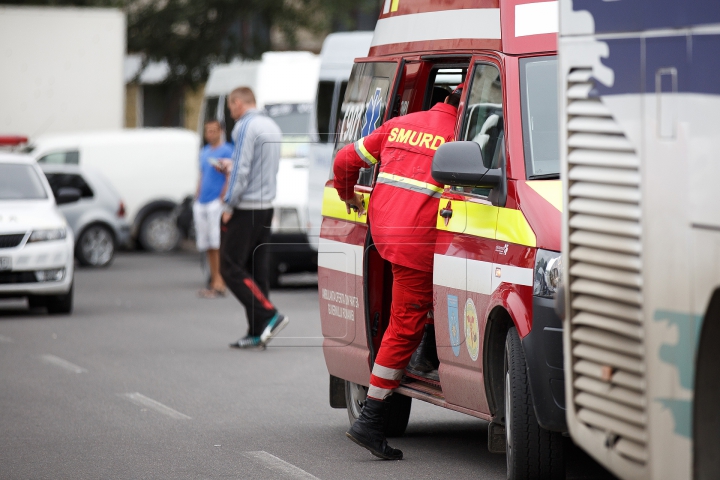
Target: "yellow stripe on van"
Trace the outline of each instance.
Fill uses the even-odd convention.
[[[481,238],[494,239],[523,246],[536,247],[537,243],[535,234],[521,211],[515,209],[505,208],[472,202],[456,200],[451,200],[451,207],[453,211],[453,215],[446,226],[445,219],[439,215],[439,211],[446,207],[448,200],[441,197],[436,226],[438,230],[464,234]]]
[[[536,237],[533,231],[524,215],[520,210],[505,208],[499,208],[497,223],[497,230],[496,239],[500,241],[531,247],[537,247]]]
[[[536,180],[534,181],[527,181],[526,184],[557,209],[563,213],[562,180]]]
[[[471,202],[466,202],[467,216],[465,233],[474,236],[493,239],[495,238],[499,207]]]
[[[346,204],[340,198],[335,187],[325,187],[323,195],[322,211],[321,212],[322,216],[332,218],[358,223],[367,223],[367,213],[361,216],[360,216],[353,210],[349,215],[346,210]],[[369,204],[369,195],[364,194],[366,210]]]

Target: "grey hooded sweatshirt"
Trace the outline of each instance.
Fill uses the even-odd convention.
[[[233,165],[228,181],[228,188],[224,199],[226,212],[233,209],[252,210],[271,209],[276,195],[277,175],[281,153],[282,132],[274,121],[256,109],[250,109],[237,122],[232,132],[232,137],[234,142]]]

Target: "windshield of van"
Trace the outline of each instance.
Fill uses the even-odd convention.
[[[273,104],[265,106],[268,116],[274,120],[279,126],[285,137],[290,136],[294,137],[299,136],[307,136],[310,132],[311,113],[313,106],[312,104]]]
[[[550,178],[558,178],[560,170],[560,157],[559,136],[557,57],[544,57],[525,58],[520,60],[521,100],[524,150],[527,178],[531,179]]]
[[[31,165],[10,163],[0,163],[0,200],[27,200],[46,199],[47,197],[43,184],[36,170]]]

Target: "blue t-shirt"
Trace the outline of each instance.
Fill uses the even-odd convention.
[[[203,147],[200,154],[200,163],[201,181],[198,202],[202,204],[208,203],[218,198],[221,193],[226,180],[225,175],[219,172],[210,164],[209,159],[232,158],[233,150],[232,144],[225,143],[216,148],[211,147],[209,144]]]

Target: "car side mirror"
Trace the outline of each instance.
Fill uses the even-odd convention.
[[[61,205],[76,202],[80,199],[82,194],[80,190],[76,188],[66,187],[59,189],[56,197],[56,201],[57,205]]]
[[[435,180],[446,185],[468,187],[476,187],[493,188],[503,183],[503,175],[502,168],[490,169],[484,166],[481,147],[478,143],[470,141],[458,141],[443,144],[438,149],[433,157],[431,175]]]

